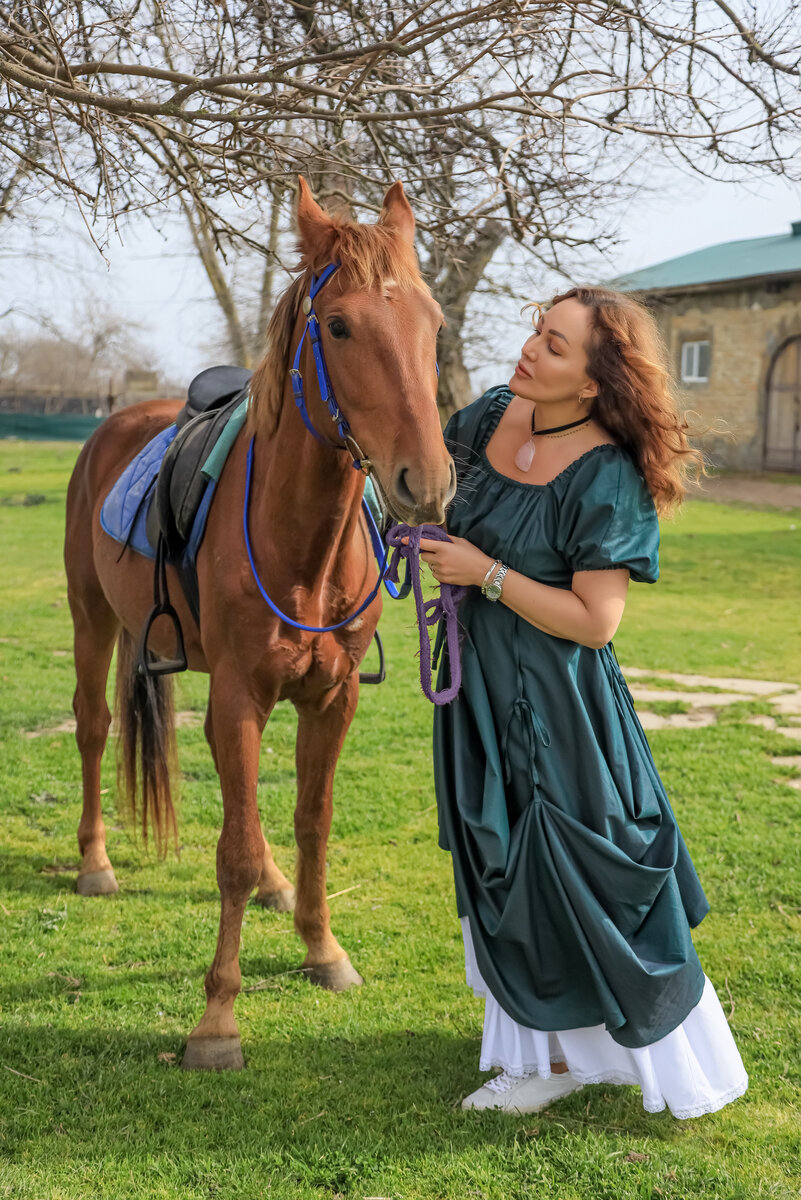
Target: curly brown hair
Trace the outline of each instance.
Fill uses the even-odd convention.
[[[629,295],[598,286],[577,286],[552,298],[549,307],[573,297],[590,310],[591,334],[587,348],[588,360],[587,373],[599,389],[592,406],[592,416],[631,455],[644,478],[660,514],[669,514],[684,498],[688,474],[705,474],[702,454],[691,446],[687,438],[688,423],[679,409],[675,384],[669,364],[667,351],[654,318],[645,305]]]

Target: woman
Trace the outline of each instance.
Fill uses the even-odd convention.
[[[658,577],[658,511],[667,512],[682,498],[686,466],[699,457],[688,445],[652,317],[631,298],[599,288],[574,288],[555,299],[525,344],[508,388],[494,388],[451,419],[445,434],[459,470],[459,487],[447,520],[451,543],[422,540],[423,557],[439,582],[472,586],[461,608],[463,686],[457,701],[435,713],[434,745],[441,846],[452,853],[469,985],[487,998],[480,1070],[501,1067],[503,1072],[464,1100],[463,1107],[532,1112],[590,1082],[639,1083],[645,1108],[687,1118],[716,1110],[746,1091],[747,1078],[715,991],[703,974],[689,934],[709,910],[610,644],[623,612],[630,579],[653,583]]]

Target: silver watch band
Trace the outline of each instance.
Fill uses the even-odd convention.
[[[491,584],[487,588],[484,593],[487,599],[495,603],[501,597],[504,581],[509,569],[506,564],[501,563],[500,567],[493,579]]]
[[[486,589],[490,581],[490,578],[494,572],[496,567],[501,566],[501,560],[495,559],[491,564],[485,575],[480,587],[482,594],[486,594]]]

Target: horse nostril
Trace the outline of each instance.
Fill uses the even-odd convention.
[[[449,485],[446,503],[450,501],[455,494],[457,487],[457,479],[455,465],[452,460],[449,469]]]
[[[395,484],[395,492],[398,499],[404,504],[410,507],[414,507],[415,503],[415,498],[407,482],[407,468],[402,468],[397,474]]]

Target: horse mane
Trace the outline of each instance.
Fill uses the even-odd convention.
[[[320,273],[331,261],[339,262],[354,289],[368,290],[378,287],[383,280],[390,279],[402,290],[429,290],[422,278],[414,248],[390,226],[381,224],[360,225],[342,218],[331,217],[332,237],[326,250],[314,256],[303,254],[296,271],[300,272],[280,296],[272,313],[266,332],[266,352],[253,374],[248,424],[251,432],[274,433],[282,404],[293,331],[311,272]]]

